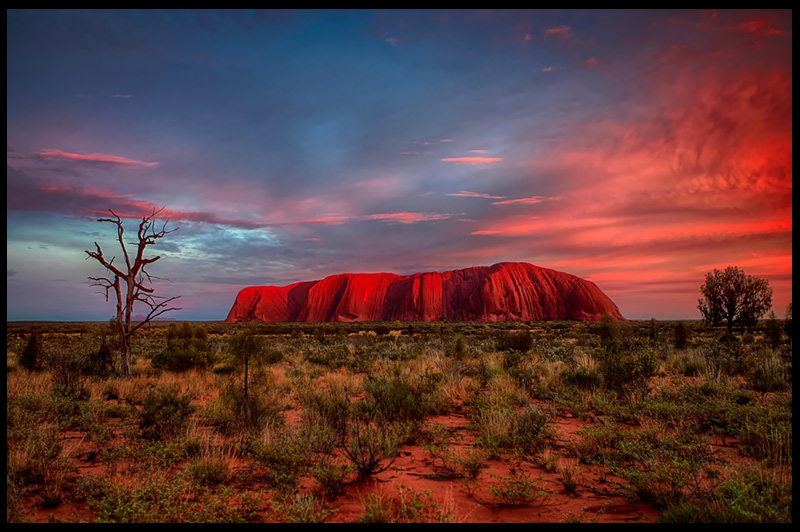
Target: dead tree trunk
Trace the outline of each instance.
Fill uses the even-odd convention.
[[[95,242],[95,251],[86,251],[88,256],[95,259],[110,273],[110,277],[89,277],[93,285],[103,287],[107,301],[112,290],[116,298],[116,315],[114,319],[115,325],[120,342],[120,362],[119,373],[126,377],[131,375],[131,338],[137,330],[157,317],[167,312],[181,309],[169,305],[181,296],[168,297],[155,295],[151,283],[156,278],[147,272],[146,267],[160,259],[160,256],[145,258],[144,254],[146,247],[176,230],[167,230],[167,221],[156,230],[156,219],[161,210],[153,210],[151,215],[143,217],[138,227],[137,240],[128,244],[136,246],[134,257],[130,255],[124,238],[124,229],[121,217],[109,209],[113,218],[99,218],[98,222],[111,223],[117,227],[117,236],[125,264],[118,267],[114,264],[115,256],[107,260],[99,244]],[[134,304],[138,302],[149,309],[143,320],[133,323]]]

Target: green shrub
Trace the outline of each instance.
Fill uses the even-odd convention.
[[[603,346],[608,346],[617,342],[619,335],[619,329],[616,321],[611,315],[606,313],[602,316],[597,329],[597,333]]]
[[[287,494],[283,494],[275,498],[272,502],[273,510],[280,516],[282,521],[288,523],[322,523],[335,512],[326,507],[325,503],[316,496],[312,494],[307,495],[299,493],[295,493],[293,498]]]
[[[305,474],[309,467],[309,450],[303,441],[282,431],[273,439],[267,442],[253,442],[251,452],[254,458],[265,467],[264,479],[270,486],[279,491],[286,492],[294,490],[301,474]]]
[[[177,385],[172,385],[164,388],[152,388],[144,400],[140,414],[140,425],[144,437],[154,439],[165,439],[176,435],[187,425],[189,417],[195,408],[191,403],[192,396],[187,393],[181,395]]]
[[[468,348],[467,343],[465,339],[462,335],[458,335],[455,341],[453,348],[453,357],[458,360],[463,360],[467,357],[468,353]]]
[[[89,358],[84,353],[76,352],[72,346],[68,345],[54,344],[49,347],[47,355],[47,366],[52,370],[51,374],[53,383],[52,391],[57,397],[70,398],[78,400],[88,400],[91,396],[91,391],[86,385],[86,376],[87,370],[91,365]]]
[[[242,431],[252,433],[258,433],[265,427],[269,425],[276,427],[282,426],[284,422],[282,412],[284,404],[278,396],[274,387],[266,376],[251,383],[247,391],[235,382],[231,382],[223,388],[222,397],[225,405],[231,413],[235,425]]]
[[[153,367],[177,372],[184,371],[194,368],[208,366],[210,359],[206,329],[202,327],[193,327],[189,322],[184,322],[180,327],[170,323],[167,336],[167,345],[163,351],[153,357],[152,362]]]
[[[377,415],[381,415],[384,419],[397,422],[416,421],[422,421],[430,413],[436,409],[436,403],[433,396],[443,378],[441,373],[428,372],[418,377],[403,374],[398,371],[390,371],[388,375],[381,374],[371,377],[364,381],[364,388],[368,395],[368,401],[362,404],[370,408],[375,407]]]
[[[200,484],[215,485],[226,482],[231,476],[231,465],[232,455],[230,452],[220,448],[207,448],[195,456],[192,460],[189,466],[188,471],[191,477]]]
[[[350,465],[344,465],[332,458],[326,458],[314,465],[311,473],[327,497],[335,497],[344,492],[344,485],[346,477],[352,473],[355,469]]]
[[[748,357],[745,374],[745,378],[747,386],[754,390],[762,392],[774,392],[787,390],[791,385],[791,368],[779,355],[769,350],[763,348],[754,350]],[[791,364],[791,359],[788,359],[788,363]]]
[[[504,450],[518,452],[528,455],[534,454],[542,450],[548,436],[547,426],[550,420],[549,416],[536,407],[529,405],[520,411],[514,405],[489,403],[479,408],[476,422],[478,429],[478,442],[492,455]]]
[[[508,477],[500,477],[493,475],[500,480],[498,484],[489,486],[488,491],[492,495],[493,499],[482,502],[491,506],[514,508],[532,506],[543,494],[543,489],[535,482],[530,479],[529,475],[520,470],[512,468]]]
[[[658,362],[654,353],[647,345],[634,340],[627,340],[602,346],[594,352],[594,358],[597,363],[605,387],[632,400],[643,400],[648,394],[649,379],[654,375],[658,366]]]
[[[701,500],[684,500],[665,509],[660,519],[661,523],[791,523],[793,518],[792,501],[792,483],[783,483],[763,473],[746,472],[737,475],[725,481],[712,497]]]

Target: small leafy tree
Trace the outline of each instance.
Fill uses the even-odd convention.
[[[234,358],[236,365],[241,367],[243,374],[243,395],[246,400],[249,395],[250,376],[251,366],[260,364],[266,352],[266,346],[263,337],[256,334],[250,331],[243,331],[233,335],[228,344],[228,349],[230,353]]]
[[[264,365],[279,361],[281,353],[269,347],[262,336],[250,330],[244,330],[230,337],[227,349],[228,353],[233,359],[234,366],[240,369],[242,373],[241,386],[234,378],[222,394],[232,411],[237,423],[248,432],[257,432],[270,422],[282,424],[281,412],[283,406],[275,397],[275,388],[269,373],[261,371]]]
[[[698,307],[706,321],[715,326],[725,322],[730,335],[735,323],[754,324],[772,307],[772,290],[766,280],[747,275],[736,267],[731,266],[722,271],[717,269],[706,274],[705,283],[701,286],[702,298],[698,300]]]

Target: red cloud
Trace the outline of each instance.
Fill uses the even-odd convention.
[[[356,218],[375,220],[386,222],[394,222],[407,224],[446,219],[452,217],[453,214],[412,212],[399,212],[395,213],[374,214]]]
[[[440,161],[449,162],[461,163],[472,164],[478,164],[491,163],[498,162],[504,160],[501,158],[479,157],[461,157],[457,158],[444,158]]]
[[[153,167],[158,165],[158,162],[148,162],[135,160],[115,155],[95,153],[86,155],[71,153],[58,150],[43,150],[33,154],[34,157],[66,160],[82,162],[95,163],[111,164],[115,165],[130,166]]]
[[[541,196],[532,196],[530,197],[513,199],[509,199],[502,201],[498,201],[492,203],[495,205],[520,204],[533,204],[540,203],[545,199]]]
[[[479,193],[467,191],[463,190],[457,193],[450,193],[446,195],[450,196],[465,197],[470,197],[490,199],[505,199],[505,196],[494,196],[487,194],[483,193]]]
[[[739,24],[738,29],[740,31],[753,34],[760,33],[767,35],[785,35],[789,33],[787,31],[769,26],[770,25],[769,21],[762,19],[750,19]]]
[[[554,36],[559,37],[566,39],[572,37],[572,28],[563,24],[562,26],[554,27],[545,29],[543,33],[544,37],[550,37]]]

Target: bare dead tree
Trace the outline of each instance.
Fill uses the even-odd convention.
[[[144,257],[145,248],[178,229],[167,230],[167,221],[158,225],[157,218],[163,209],[153,210],[152,214],[143,217],[138,227],[137,240],[126,243],[124,237],[124,228],[121,217],[109,208],[111,218],[98,218],[98,222],[110,223],[116,226],[118,240],[125,264],[118,267],[114,262],[116,257],[106,259],[99,244],[95,242],[95,251],[85,251],[88,256],[97,260],[109,273],[109,277],[88,277],[93,286],[98,286],[104,289],[107,302],[112,291],[116,299],[116,312],[114,324],[121,342],[121,358],[119,371],[122,376],[131,376],[131,338],[137,330],[157,317],[167,312],[181,309],[170,304],[181,296],[168,297],[156,295],[152,283],[157,277],[151,275],[146,269],[151,264],[159,260],[160,256],[149,258]],[[136,302],[149,309],[143,320],[134,323],[132,319]],[[135,255],[128,252],[128,244],[135,246]]]

